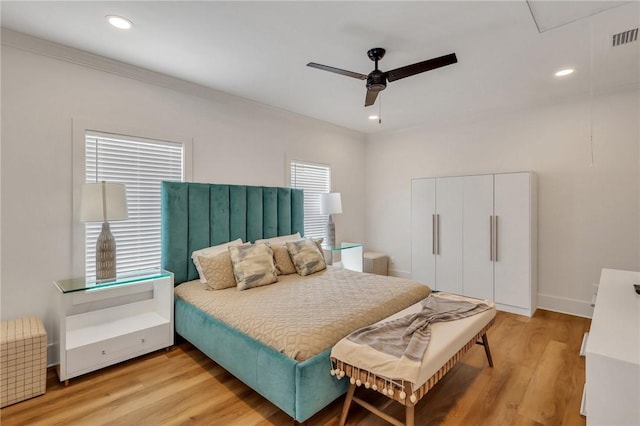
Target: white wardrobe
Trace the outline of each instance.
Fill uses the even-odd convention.
[[[412,238],[412,278],[425,283],[435,289],[495,301],[498,309],[530,316],[534,313],[537,306],[537,231],[536,178],[533,172],[518,172],[480,175],[413,179],[411,216]]]

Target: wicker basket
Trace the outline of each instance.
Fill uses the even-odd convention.
[[[381,275],[388,275],[388,257],[385,253],[371,252],[365,252],[363,256],[363,271],[366,272]]]
[[[27,317],[19,319],[1,322],[0,329],[0,408],[46,393],[46,385],[47,335],[42,321],[37,317]]]

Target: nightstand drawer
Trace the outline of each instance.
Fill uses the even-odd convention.
[[[171,345],[167,338],[171,332],[169,323],[87,345],[67,350],[66,357],[66,364],[69,370],[68,375],[81,374],[86,371],[90,371],[111,364],[154,350]]]

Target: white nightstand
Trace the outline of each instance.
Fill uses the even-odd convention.
[[[67,384],[69,379],[95,370],[173,345],[174,332],[173,321],[173,273],[158,269],[132,272],[120,275],[114,280],[103,282],[83,278],[55,281],[56,286],[60,292],[60,362],[58,370],[59,378]]]
[[[341,258],[340,264],[343,268],[360,272],[363,272],[363,245],[358,243],[345,243],[340,244],[339,246],[331,247],[323,245],[323,250],[327,264],[338,266],[335,259],[336,255],[339,254]]]

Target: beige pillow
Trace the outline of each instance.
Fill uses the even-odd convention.
[[[277,281],[277,276],[276,269],[273,258],[273,251],[267,244],[258,244],[256,245],[250,245],[229,247],[229,251],[232,263],[238,290],[244,290],[264,285],[270,284]]]
[[[213,290],[219,290],[227,288],[235,287],[236,283],[230,255],[228,250],[213,257],[198,257],[199,262],[204,276],[206,279],[206,285]]]
[[[206,284],[207,282],[206,278],[203,273],[201,266],[199,262],[199,257],[213,257],[220,253],[228,251],[228,247],[233,246],[238,246],[243,244],[242,240],[239,237],[238,239],[230,242],[197,250],[193,252],[191,257],[198,272],[201,282]]]
[[[292,261],[298,274],[304,276],[326,269],[326,265],[322,251],[319,247],[319,243],[310,239],[305,239],[292,242],[287,242],[286,245]]]
[[[287,247],[284,245],[271,245],[274,255],[274,260],[278,275],[287,275],[296,273],[296,269],[291,260]]]
[[[325,261],[326,262],[325,256],[324,255],[324,251],[322,245],[324,238],[311,238],[317,246],[320,253]]]

